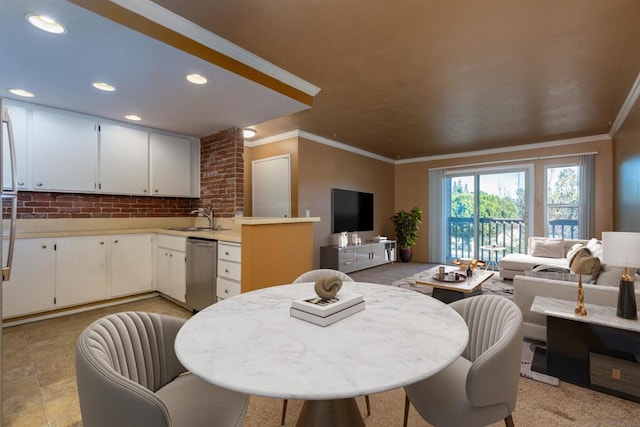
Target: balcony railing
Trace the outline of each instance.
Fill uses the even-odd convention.
[[[465,218],[449,217],[448,222],[448,228],[449,244],[447,260],[449,261],[461,258],[476,258],[487,261],[492,257],[501,257],[509,253],[526,253],[526,233],[524,219],[508,219],[482,218],[478,219],[478,243],[477,248],[479,256],[475,255],[476,251],[474,237],[474,218]],[[494,245],[506,248],[498,253],[481,248],[490,245]]]
[[[525,222],[521,219],[510,219],[482,218],[478,219],[478,240],[477,251],[479,255],[475,256],[476,250],[474,238],[474,218],[465,218],[449,217],[448,222],[448,229],[449,245],[447,257],[447,261],[463,258],[476,258],[487,261],[491,259],[497,260],[507,254],[512,253],[526,253],[527,246]],[[578,221],[570,219],[549,220],[549,237],[573,239],[578,239],[579,233]],[[501,251],[489,251],[481,247],[492,245],[506,248]]]

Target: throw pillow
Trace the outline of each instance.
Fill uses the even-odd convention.
[[[537,257],[556,258],[564,258],[564,239],[542,239],[540,240],[535,240],[532,255]]]
[[[584,247],[580,249],[579,249],[573,257],[569,265],[571,270],[575,272],[576,271],[575,266],[578,261],[582,258],[591,256],[591,254],[588,248]]]
[[[576,273],[584,274],[593,276],[598,274],[601,268],[601,264],[599,258],[592,256],[585,256],[577,260],[574,264],[573,271]]]
[[[602,259],[602,241],[595,238],[593,238],[589,240],[585,246],[590,250],[591,254],[592,255]]]
[[[570,266],[572,262],[574,257],[579,250],[584,247],[584,244],[580,243],[576,243],[571,247],[567,253],[567,258],[569,262]]]
[[[614,286],[618,286],[620,281],[620,277],[624,274],[624,269],[625,268],[611,265],[603,264],[599,275],[596,281],[596,285]]]

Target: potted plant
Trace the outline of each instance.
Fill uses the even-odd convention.
[[[412,257],[412,249],[415,245],[417,240],[417,233],[418,227],[422,222],[422,210],[416,207],[415,207],[409,211],[400,210],[390,218],[393,222],[396,239],[399,248],[400,260],[403,262],[409,262]]]

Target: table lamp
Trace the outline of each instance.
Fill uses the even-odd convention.
[[[624,274],[620,277],[617,311],[617,316],[626,319],[637,319],[637,311],[635,298],[634,281],[633,277],[629,273],[629,267],[640,268],[640,233],[628,232],[603,232],[603,263],[624,267]]]

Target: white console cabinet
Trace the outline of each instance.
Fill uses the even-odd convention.
[[[396,261],[396,241],[382,241],[380,242],[365,242],[360,245],[351,245],[344,247],[339,247],[335,245],[325,246],[321,247],[321,268],[326,268],[338,270],[342,272],[347,273],[387,263]]]

